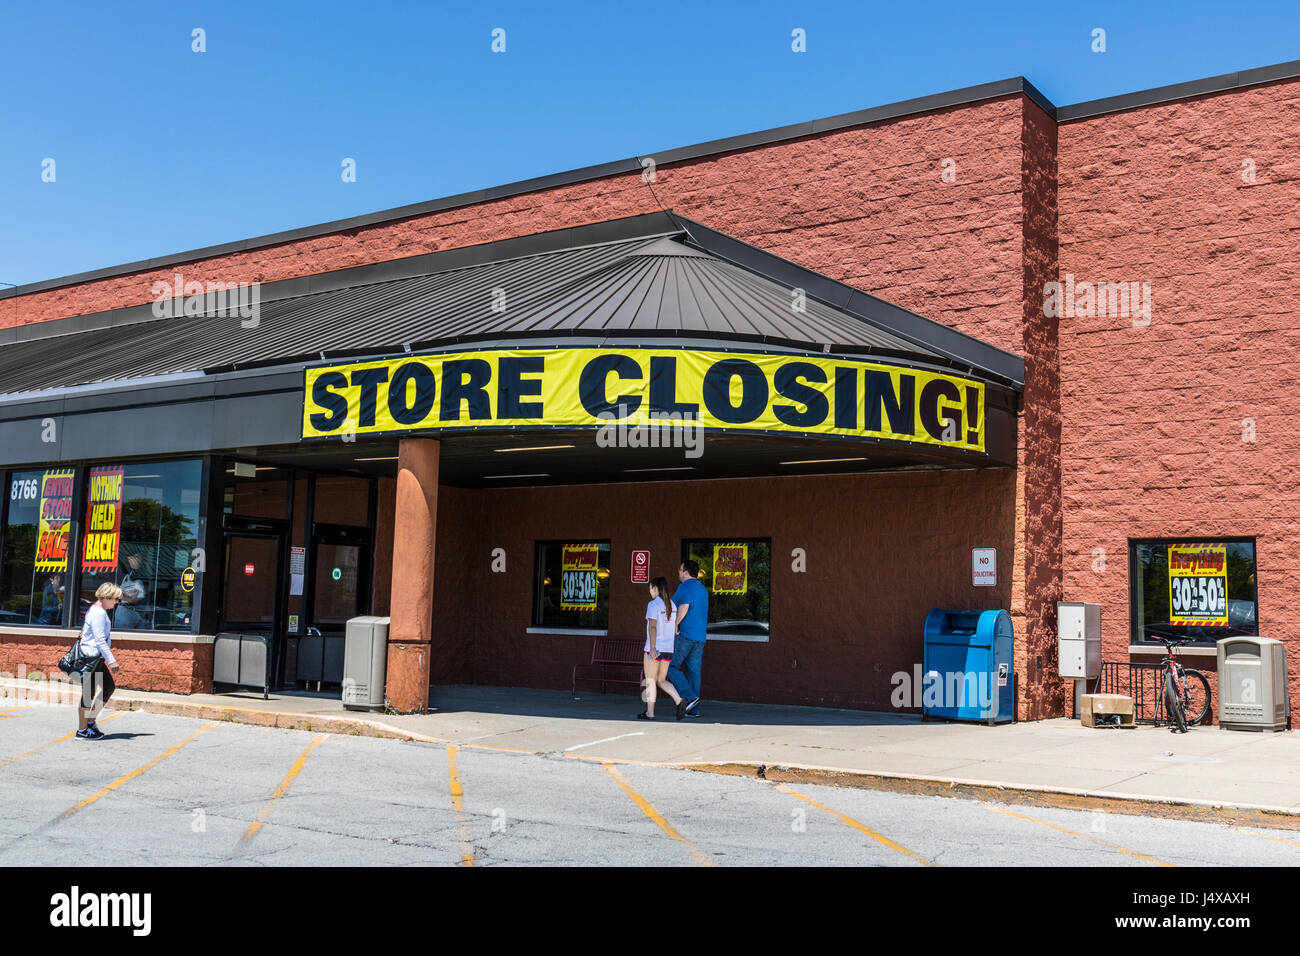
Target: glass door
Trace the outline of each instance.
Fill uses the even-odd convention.
[[[306,634],[299,644],[297,679],[322,685],[341,685],[343,678],[344,641],[347,621],[367,611],[369,605],[370,535],[367,529],[337,526],[316,525],[312,539],[311,586],[308,604]]]
[[[224,590],[221,608],[221,626],[222,630],[249,629],[275,631],[278,617],[280,575],[279,568],[280,536],[272,534],[231,533],[226,536]]]
[[[214,682],[267,688],[272,684],[278,659],[283,651],[283,612],[284,591],[281,571],[285,539],[284,532],[277,530],[253,530],[235,527],[227,529],[224,542],[223,579],[217,645],[214,649]]]

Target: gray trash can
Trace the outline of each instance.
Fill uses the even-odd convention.
[[[1279,640],[1249,636],[1239,636],[1220,639],[1217,646],[1219,709],[1219,724],[1222,730],[1278,731],[1286,730],[1290,709],[1285,646]]]
[[[362,616],[349,619],[346,626],[342,688],[342,702],[347,710],[377,711],[383,709],[385,701],[387,644],[390,617]]]

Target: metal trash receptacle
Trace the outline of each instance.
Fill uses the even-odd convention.
[[[237,687],[249,687],[262,690],[264,699],[269,698],[271,646],[271,635],[266,633],[224,631],[215,635],[213,650],[213,684],[227,684]]]
[[[981,721],[992,724],[1014,721],[1013,629],[1009,613],[1004,610],[977,611],[934,609],[927,615],[924,631],[922,705],[923,716],[943,719]]]
[[[1251,636],[1236,636],[1220,639],[1217,643],[1217,663],[1219,708],[1218,721],[1221,729],[1278,732],[1286,729],[1290,710],[1285,644],[1278,640]]]
[[[345,709],[376,711],[384,709],[385,699],[387,646],[390,617],[361,616],[347,620],[345,636],[342,689],[342,699]]]

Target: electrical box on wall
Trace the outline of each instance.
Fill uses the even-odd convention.
[[[1100,604],[1057,602],[1058,624],[1058,656],[1060,676],[1065,678],[1090,679],[1099,676],[1101,663],[1100,622]]]

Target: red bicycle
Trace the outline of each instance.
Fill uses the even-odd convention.
[[[1172,733],[1187,732],[1188,726],[1200,724],[1208,715],[1210,704],[1210,690],[1208,680],[1204,674],[1196,670],[1184,668],[1175,655],[1175,647],[1187,644],[1188,640],[1173,640],[1166,638],[1157,638],[1165,646],[1167,653],[1160,663],[1164,671],[1163,697]]]

